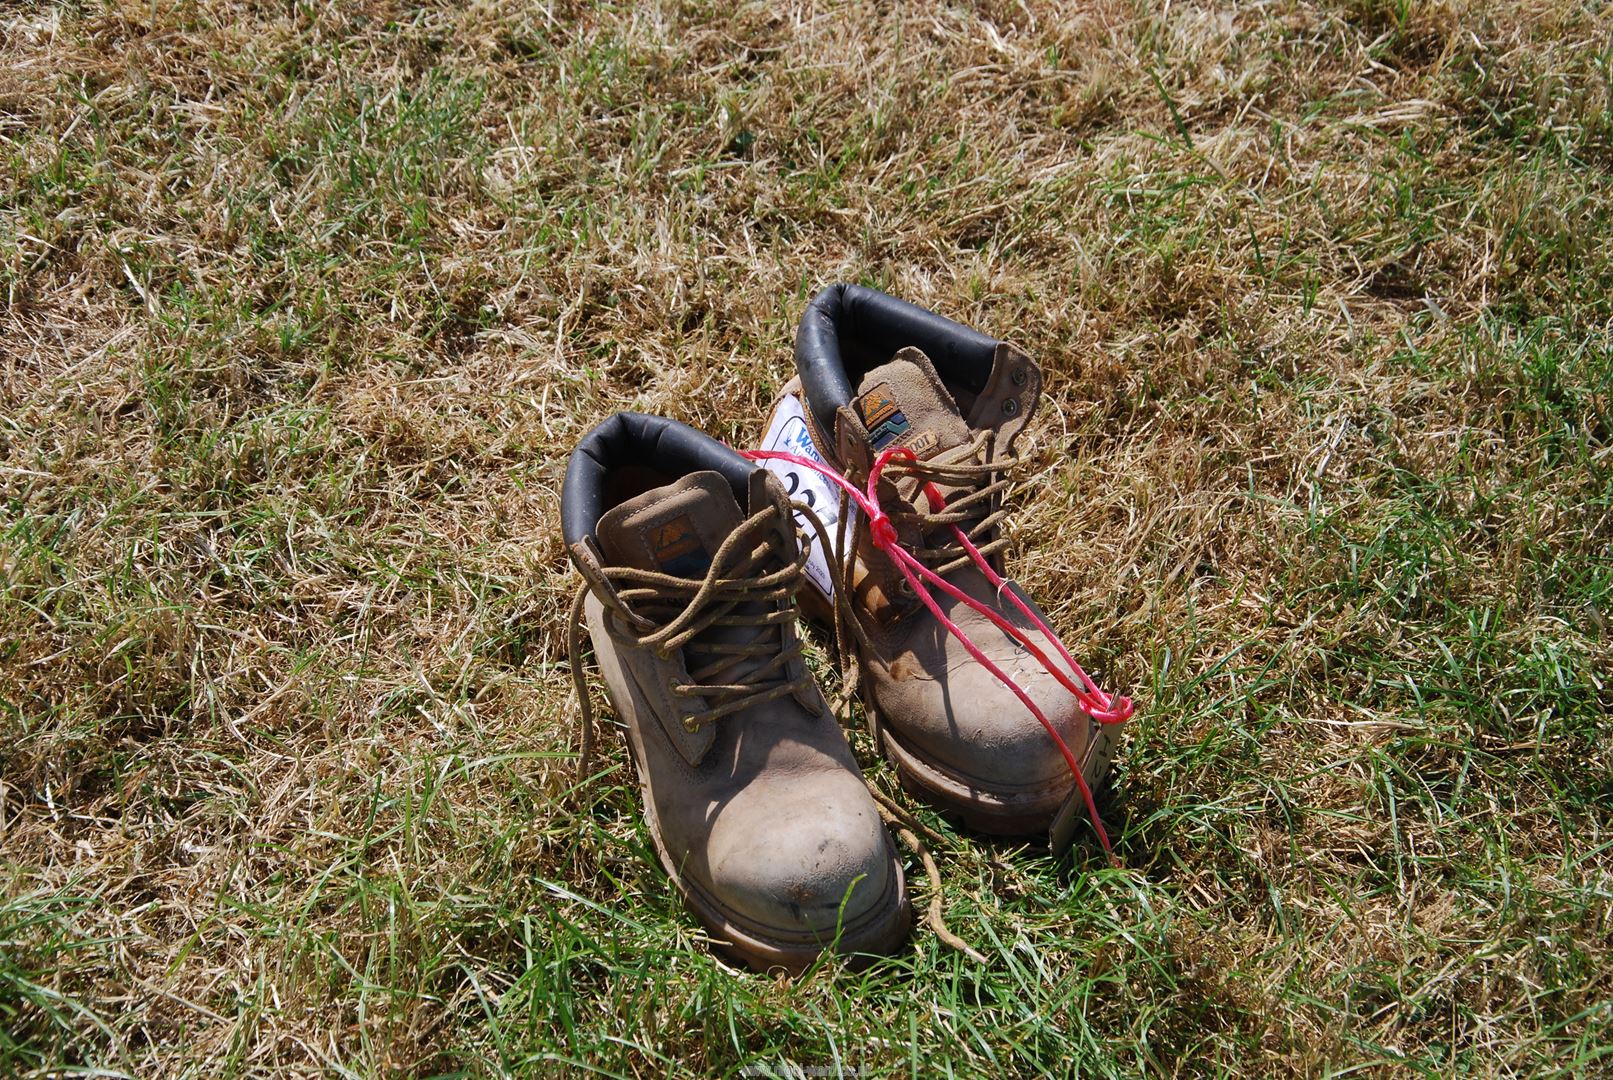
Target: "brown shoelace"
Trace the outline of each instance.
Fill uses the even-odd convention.
[[[810,675],[789,679],[781,677],[789,662],[802,654],[801,644],[782,649],[782,635],[767,634],[767,630],[796,620],[795,596],[801,586],[808,552],[804,545],[792,562],[767,572],[762,569],[778,560],[779,538],[772,526],[777,512],[771,507],[749,517],[721,543],[703,580],[628,567],[601,568],[612,591],[601,598],[636,633],[621,630],[612,619],[606,621],[608,632],[627,648],[650,648],[663,660],[679,649],[702,653],[707,662],[689,671],[691,682],[671,685],[674,696],[706,698],[709,708],[686,717],[683,724],[690,731],[751,706],[763,704],[810,686]],[[585,777],[592,761],[595,718],[581,663],[584,632],[583,607],[590,588],[585,580],[573,600],[568,628],[568,652],[573,681],[583,716],[578,772]],[[757,629],[748,642],[697,641],[697,637],[715,626],[749,626]],[[739,675],[730,674],[745,659],[770,657],[767,663]],[[764,540],[753,539],[762,528],[769,529]]]
[[[897,528],[916,524],[919,536],[953,535],[950,526],[957,525],[988,560],[1004,550],[1010,542],[1000,529],[1008,514],[1001,501],[1012,482],[1012,472],[1020,460],[1017,455],[996,455],[996,431],[984,430],[975,437],[971,452],[959,461],[944,463],[891,459],[884,472],[899,485],[902,507],[887,513]],[[846,584],[853,581],[857,547],[869,523],[864,515],[853,515],[851,498],[842,491],[834,545],[828,544],[827,531],[810,507],[804,507],[823,545],[835,594],[833,616],[838,668],[843,690],[834,707],[842,716],[862,679],[854,650],[839,647],[849,633],[867,650],[873,647]],[[971,564],[971,556],[955,541],[910,549],[914,555],[942,577]],[[927,482],[957,492],[944,508],[926,512],[912,509],[909,503],[921,498]],[[855,517],[855,535],[846,537],[846,523]],[[904,578],[898,584],[904,596],[912,596]]]
[[[891,460],[884,472],[905,489],[904,481],[912,479],[913,498],[920,496],[926,483],[956,492],[944,507],[926,512],[902,508],[888,514],[895,526],[916,525],[920,536],[927,539],[936,533],[952,536],[951,526],[959,526],[983,556],[991,557],[1008,546],[1008,539],[1000,534],[1000,527],[1008,516],[1001,500],[1011,483],[1011,473],[1019,460],[1016,455],[996,456],[996,431],[986,430],[978,434],[968,455],[952,462]],[[971,563],[971,557],[959,543],[951,542],[931,547],[914,547],[909,550],[942,577]]]

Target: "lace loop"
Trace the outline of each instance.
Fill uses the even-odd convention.
[[[700,652],[711,659],[688,670],[690,682],[674,682],[667,688],[674,697],[704,699],[709,707],[682,719],[689,733],[726,716],[811,688],[811,675],[802,667],[794,677],[788,677],[789,666],[804,654],[800,641],[783,648],[784,627],[796,621],[795,597],[805,579],[808,545],[798,542],[796,556],[779,568],[763,569],[779,558],[778,509],[769,507],[747,518],[720,544],[703,579],[693,579],[631,567],[601,567],[599,572],[606,586],[599,598],[621,619],[621,628],[607,620],[607,631],[629,648],[645,648],[664,661],[679,653]],[[581,712],[578,769],[580,779],[589,775],[595,743],[595,716],[583,669],[584,606],[592,586],[585,579],[572,602],[568,628],[568,660]],[[748,641],[696,640],[712,627],[754,627],[757,633]],[[767,657],[769,662],[732,676],[742,662]]]

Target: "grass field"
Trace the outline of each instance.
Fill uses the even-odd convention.
[[[858,1076],[1589,1075],[1613,1069],[1613,9],[1598,0],[860,4],[337,3],[127,2],[0,6],[0,1076],[679,1075],[854,1070]],[[949,923],[989,961],[977,966],[920,926],[903,954],[858,974],[830,962],[794,981],[735,973],[713,958],[654,861],[621,745],[603,782],[572,791],[574,719],[561,620],[573,585],[556,520],[563,461],[582,431],[618,407],[666,413],[742,445],[756,439],[806,297],[835,279],[870,283],[1017,342],[1043,362],[1049,384],[1015,518],[1020,574],[1103,684],[1137,695],[1108,812],[1122,866],[1109,869],[1088,838],[1065,860],[937,827]],[[855,739],[876,783],[893,778]]]

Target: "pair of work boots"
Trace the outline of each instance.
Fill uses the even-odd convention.
[[[836,628],[836,648],[855,662],[870,726],[906,788],[980,832],[1018,836],[1064,830],[1107,771],[1117,710],[1059,646],[1062,664],[1021,641],[1046,625],[1030,600],[1001,577],[1003,503],[1015,442],[1034,413],[1042,384],[1039,367],[1015,347],[872,289],[837,284],[812,299],[794,344],[798,373],[774,408],[795,407],[793,452],[748,457],[672,419],[620,412],[589,432],[570,458],[561,506],[565,541],[585,584],[572,613],[572,668],[584,714],[584,766],[592,747],[591,712],[579,660],[584,623],[637,769],[652,837],[667,872],[722,949],[758,969],[800,970],[828,947],[849,954],[889,953],[906,937],[912,920],[901,863],[840,726],[805,662],[797,610]],[[815,486],[819,493],[851,486],[861,495],[816,500],[815,515],[790,499]]]

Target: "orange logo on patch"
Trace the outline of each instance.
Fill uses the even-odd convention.
[[[688,578],[698,577],[710,567],[710,556],[690,516],[685,514],[650,528],[647,537],[654,561],[663,572]]]
[[[910,424],[897,404],[888,383],[881,383],[864,394],[856,403],[874,448],[881,449],[908,432]]]
[[[871,429],[898,412],[898,407],[892,395],[888,384],[882,383],[871,390],[860,399],[858,403],[865,427]]]
[[[663,564],[690,554],[700,549],[701,542],[689,515],[682,515],[669,521],[654,527],[650,537],[650,546],[656,560]]]

